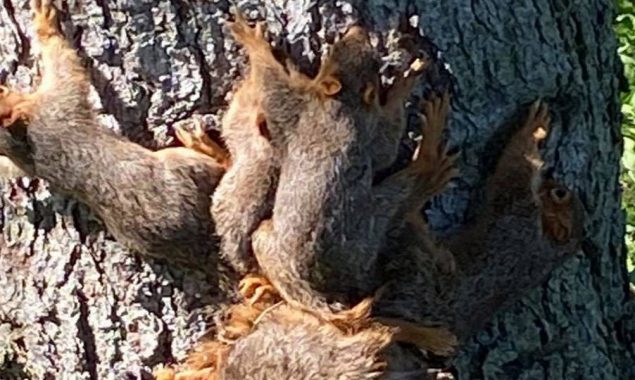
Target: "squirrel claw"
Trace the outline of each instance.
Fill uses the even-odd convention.
[[[239,284],[239,291],[246,300],[249,305],[253,305],[261,301],[266,298],[272,299],[276,297],[278,293],[268,279],[262,275],[250,274],[241,280]]]
[[[192,148],[200,144],[203,144],[203,136],[205,136],[205,132],[201,121],[195,118],[193,121],[186,126],[186,123],[180,123],[175,125],[174,128],[175,134],[177,138],[185,147]]]
[[[546,104],[539,99],[534,102],[531,106],[524,127],[523,127],[526,133],[531,133],[534,141],[537,142],[544,140],[548,134],[551,120],[548,107]]]

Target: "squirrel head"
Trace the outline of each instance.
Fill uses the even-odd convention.
[[[571,240],[577,240],[581,238],[584,221],[584,214],[582,205],[576,194],[562,184],[552,179],[545,179],[541,185],[538,194],[540,198],[541,208],[541,217],[542,227],[544,234],[550,237],[557,243],[565,243]]]
[[[380,61],[371,45],[368,33],[364,28],[355,25],[349,28],[342,38],[333,45],[327,57],[323,63],[315,80],[317,86],[325,96],[338,97],[359,102],[368,106],[378,105],[379,99],[380,79],[379,75]]]

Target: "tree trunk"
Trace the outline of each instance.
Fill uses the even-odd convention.
[[[323,43],[352,19],[359,19],[384,37],[379,43],[383,52],[397,51],[388,35],[409,21],[425,35],[420,49],[434,53],[438,47],[453,76],[455,92],[449,130],[450,144],[461,148],[461,181],[434,202],[428,214],[433,229],[442,234],[460,225],[471,206],[470,195],[481,187],[497,150],[491,149],[508,119],[522,106],[541,96],[552,107],[554,131],[545,151],[546,162],[565,183],[579,194],[588,213],[584,251],[553,274],[549,282],[497,317],[465,347],[454,362],[458,379],[620,379],[635,378],[635,306],[629,291],[623,242],[624,223],[618,179],[621,144],[618,90],[620,68],[613,29],[614,5],[610,0],[514,2],[491,0],[466,2],[455,0],[439,1],[374,0],[368,1],[242,1],[241,8],[266,12],[270,33],[285,36],[292,54],[307,71],[315,70]],[[16,180],[0,179],[0,273],[8,273],[0,279],[0,379],[102,379],[147,378],[153,365],[180,358],[213,323],[214,314],[234,295],[224,287],[213,289],[193,273],[137,258],[121,248],[81,204],[51,192],[41,180],[23,178]],[[96,94],[94,104],[103,124],[144,145],[155,148],[172,142],[172,124],[196,113],[206,114],[206,122],[215,129],[244,59],[221,24],[230,10],[228,1],[62,1],[64,30],[87,60]],[[31,88],[36,70],[29,8],[27,0],[4,0],[0,12],[0,80],[18,88]],[[432,87],[444,81],[442,75],[433,79]]]

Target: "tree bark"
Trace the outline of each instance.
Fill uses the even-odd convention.
[[[373,0],[369,1],[240,1],[241,8],[266,13],[270,33],[285,37],[292,55],[308,73],[315,70],[324,42],[357,18],[380,35],[379,48],[384,54],[397,51],[389,35],[409,22],[424,35],[420,48],[428,53],[438,51],[452,73],[455,92],[448,137],[461,151],[461,181],[433,202],[428,214],[433,229],[440,234],[451,232],[462,223],[473,206],[471,194],[480,189],[498,151],[497,137],[506,133],[505,122],[522,106],[541,96],[549,103],[553,114],[553,132],[544,157],[557,176],[580,195],[588,214],[584,251],[554,273],[544,287],[536,289],[478,333],[453,362],[459,379],[635,379],[635,305],[629,292],[623,241],[624,215],[620,208],[619,161],[622,152],[618,90],[619,66],[613,29],[614,5],[610,0],[552,0],[510,3],[502,0],[448,1]],[[45,182],[24,178],[16,180],[0,179],[0,273],[8,273],[0,278],[0,379],[102,379],[147,378],[154,365],[182,357],[212,323],[217,311],[233,296],[230,283],[215,290],[191,272],[140,259],[123,250],[81,204],[49,191]],[[221,25],[229,11],[229,1],[61,1],[63,29],[86,59],[95,89],[94,104],[103,124],[144,145],[157,148],[172,143],[172,124],[199,112],[215,130],[245,58]],[[28,0],[3,0],[0,10],[0,81],[25,90],[34,84],[35,56]],[[445,82],[443,73],[419,89],[417,95]]]

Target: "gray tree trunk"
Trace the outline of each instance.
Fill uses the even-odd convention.
[[[459,379],[635,379],[635,306],[628,288],[623,241],[624,223],[618,179],[621,144],[618,90],[620,69],[613,30],[614,6],[610,0],[465,1],[445,0],[301,1],[241,2],[241,8],[266,11],[271,33],[285,35],[296,58],[307,68],[314,69],[325,39],[351,19],[359,18],[386,37],[407,19],[440,50],[456,81],[449,139],[463,151],[459,185],[436,200],[428,214],[434,228],[442,233],[460,225],[471,206],[468,200],[491,166],[492,141],[519,106],[540,97],[547,99],[554,113],[554,129],[545,158],[564,182],[580,194],[587,211],[585,255],[580,255],[555,272],[548,283],[499,316],[467,345],[454,362]],[[213,315],[233,296],[226,285],[219,291],[208,286],[195,274],[137,258],[118,246],[83,206],[49,191],[42,181],[27,178],[0,181],[0,379],[104,379],[147,378],[153,365],[180,358],[213,322]],[[229,1],[86,0],[62,2],[64,30],[87,59],[95,90],[95,105],[103,124],[146,146],[159,147],[171,143],[171,125],[196,113],[208,114],[207,121],[215,127],[228,101],[225,97],[238,75],[243,58],[221,25],[229,10]],[[0,6],[0,81],[25,90],[33,84],[35,68],[28,0],[3,0]],[[388,46],[391,38],[384,38],[379,45]]]

